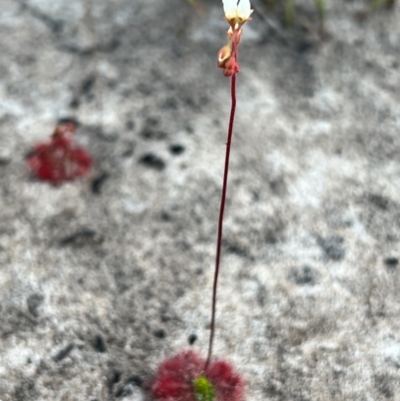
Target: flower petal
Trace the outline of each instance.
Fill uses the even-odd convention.
[[[233,18],[236,18],[237,14],[237,1],[235,0],[222,0],[225,17],[229,20]]]
[[[237,7],[237,13],[239,18],[245,21],[246,20],[249,18],[253,11],[251,8],[251,5],[249,0],[240,0],[240,1]]]

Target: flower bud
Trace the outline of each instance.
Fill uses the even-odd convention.
[[[252,13],[251,5],[249,0],[222,0],[224,9],[225,17],[229,24],[234,30],[238,30],[247,20],[249,20]]]
[[[218,67],[220,68],[224,68],[226,63],[231,57],[232,53],[232,49],[230,45],[231,44],[228,44],[223,47],[222,47],[218,53]]]

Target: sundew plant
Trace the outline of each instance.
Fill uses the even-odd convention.
[[[74,120],[67,120],[59,122],[49,140],[45,142],[37,143],[27,159],[27,164],[33,176],[42,181],[46,181],[52,184],[57,185],[67,181],[71,181],[83,176],[87,175],[92,164],[92,159],[86,149],[74,143],[74,135],[77,128],[77,124]]]
[[[151,387],[152,394],[155,399],[162,401],[244,401],[244,381],[241,377],[227,361],[213,358],[213,346],[215,331],[215,323],[217,300],[218,279],[220,270],[221,252],[223,232],[223,223],[228,184],[228,177],[230,156],[236,107],[236,77],[240,70],[238,59],[238,50],[244,25],[250,18],[252,11],[249,0],[222,0],[226,20],[229,26],[227,33],[227,44],[221,48],[218,54],[218,67],[222,69],[225,76],[230,78],[231,84],[231,109],[229,118],[220,208],[219,213],[214,276],[212,292],[211,324],[207,358],[204,358],[192,351],[183,351],[161,363],[158,369]]]

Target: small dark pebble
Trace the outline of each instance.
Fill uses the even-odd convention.
[[[72,344],[69,344],[55,355],[52,359],[56,362],[58,362],[62,360],[67,357],[74,347],[74,344],[70,343]]]
[[[62,238],[59,242],[60,246],[67,246],[82,247],[86,245],[91,245],[100,244],[105,239],[100,235],[98,235],[95,231],[88,229],[84,229],[69,236]]]
[[[103,172],[93,179],[91,186],[92,193],[97,194],[97,195],[101,193],[102,186],[109,177],[109,175],[107,172]]]
[[[172,218],[171,214],[165,211],[163,211],[160,216],[162,221],[168,222],[172,220]]]
[[[197,335],[195,334],[191,334],[190,336],[189,334],[188,341],[189,345],[193,345],[197,339]]]
[[[161,171],[166,167],[165,162],[161,158],[157,156],[152,153],[146,153],[139,159],[139,163],[146,165],[148,167]]]
[[[241,246],[241,244],[232,242],[230,244],[228,240],[228,244],[226,248],[228,252],[244,258],[250,257],[250,255],[248,251],[245,246]]]
[[[185,150],[185,148],[184,146],[179,144],[174,144],[176,145],[171,145],[169,148],[170,153],[174,155],[178,155],[182,154]]]
[[[166,335],[165,331],[163,329],[159,329],[154,331],[153,330],[153,334],[156,338],[163,339],[164,339]]]
[[[385,265],[389,268],[393,268],[392,269],[397,267],[399,263],[399,259],[395,257],[387,257],[384,261]]]
[[[103,339],[100,335],[97,335],[94,339],[93,344],[94,348],[99,352],[102,353],[106,352],[106,345]]]
[[[110,378],[110,383],[112,383],[114,384],[119,382],[121,378],[121,372],[118,370],[114,370],[111,375]]]

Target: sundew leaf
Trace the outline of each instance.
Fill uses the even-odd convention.
[[[197,400],[200,401],[214,401],[215,399],[215,394],[214,387],[207,378],[203,376],[199,376],[195,381],[194,379],[195,395]]]

